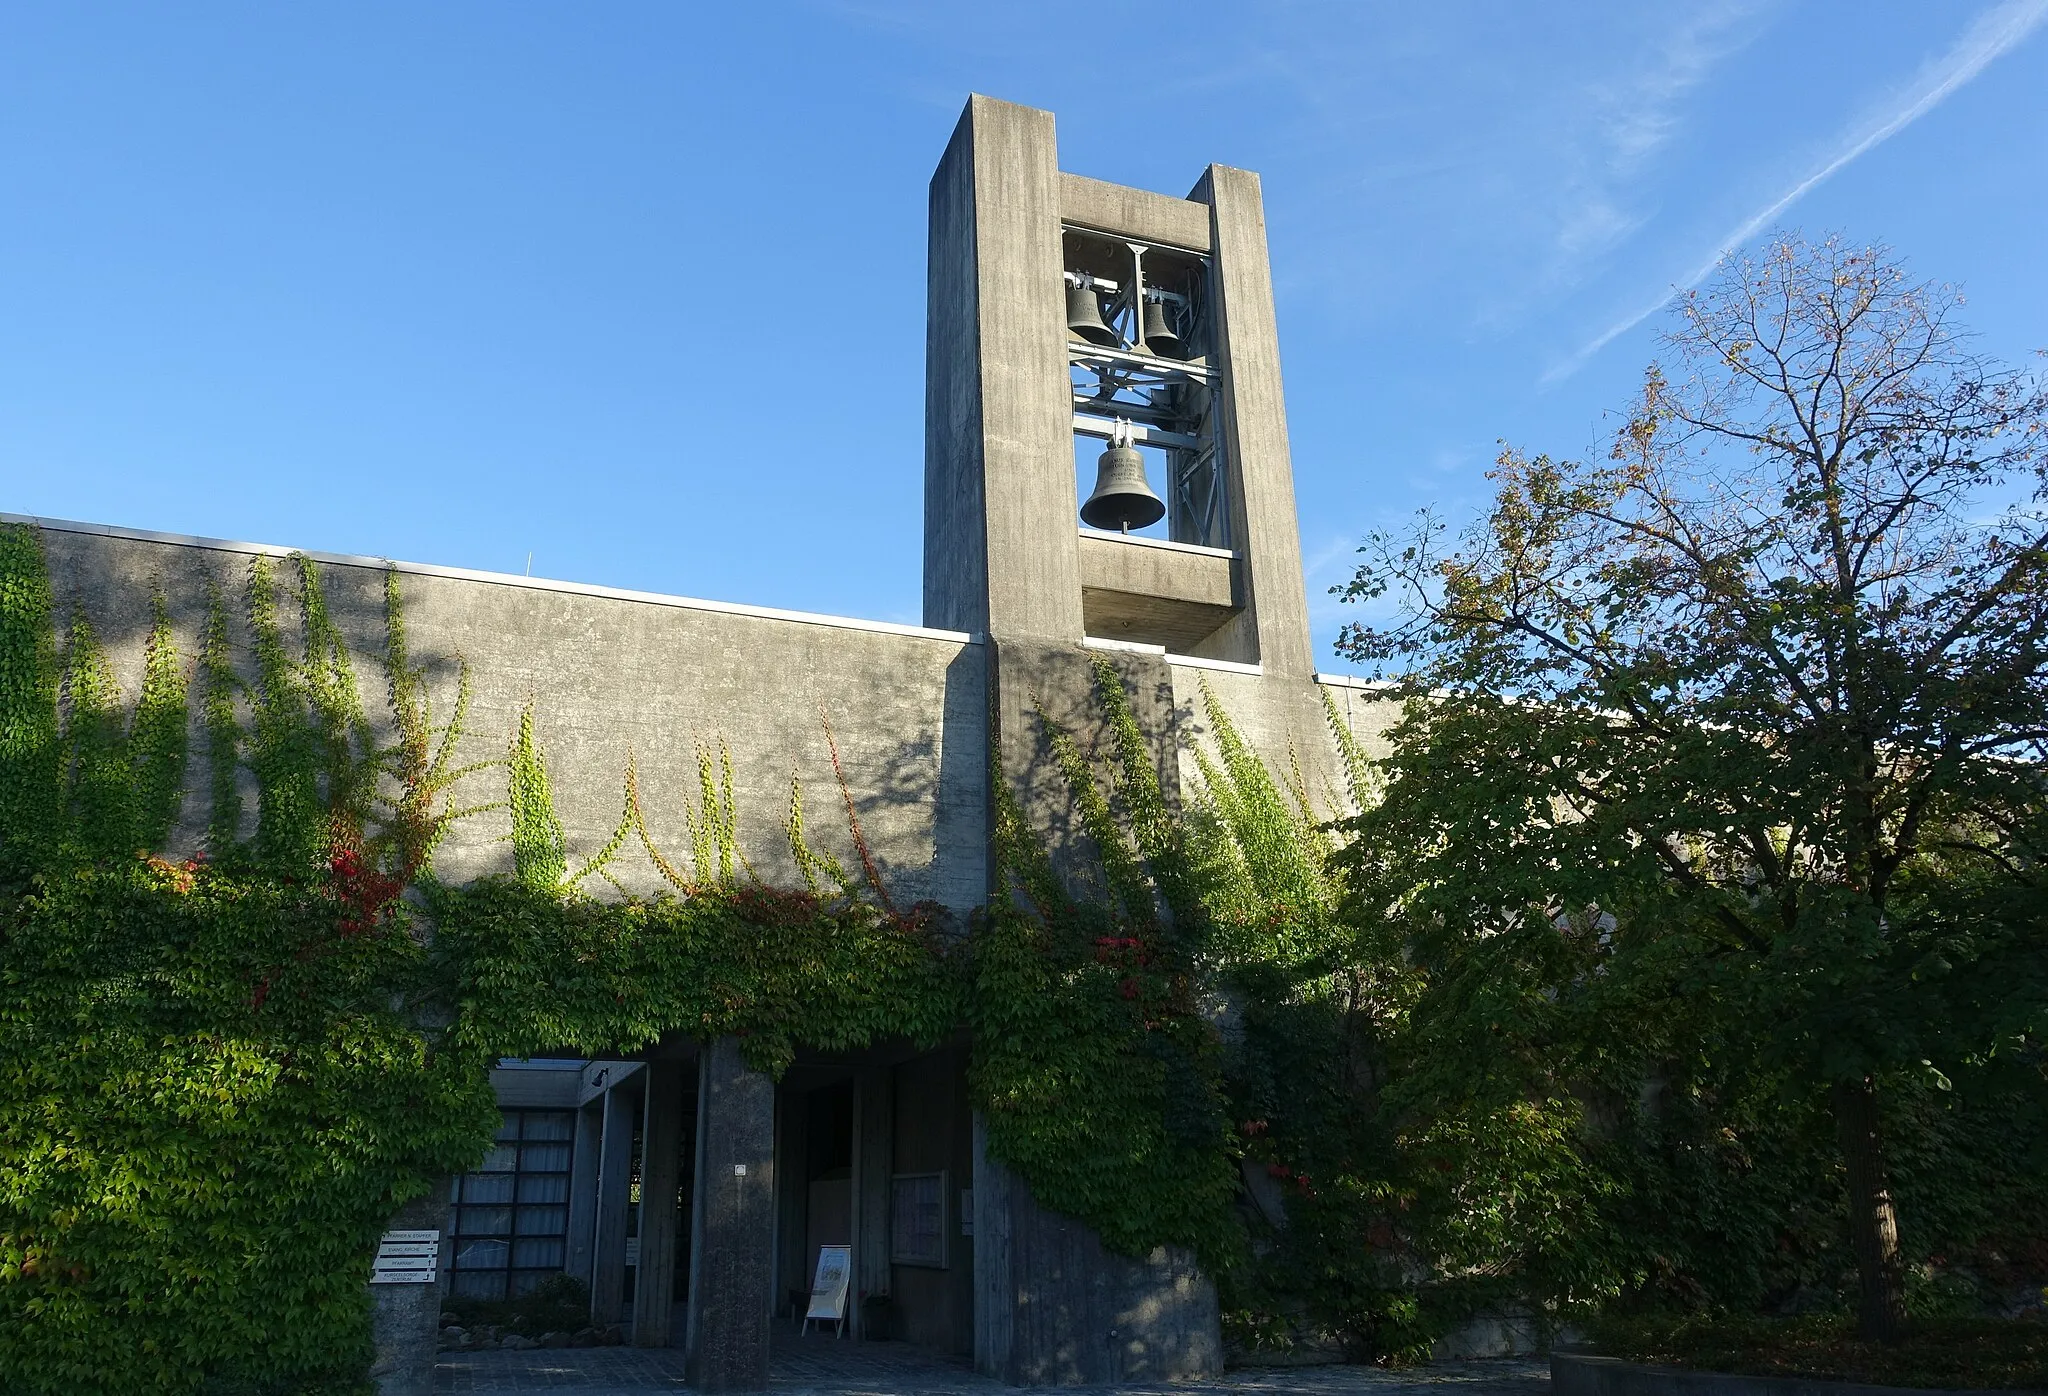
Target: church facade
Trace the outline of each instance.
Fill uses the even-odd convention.
[[[991,780],[1004,779],[1057,845],[1075,825],[1069,794],[1044,744],[1040,712],[1097,740],[1092,662],[1111,656],[1166,770],[1192,783],[1204,684],[1271,763],[1301,762],[1311,788],[1342,787],[1325,714],[1329,704],[1367,741],[1392,716],[1368,685],[1314,671],[1260,185],[1253,173],[1212,165],[1183,199],[1061,172],[1051,114],[976,96],[970,101],[930,184],[923,626],[895,625],[400,563],[409,638],[447,712],[461,667],[472,683],[466,755],[491,761],[531,705],[573,856],[601,845],[618,822],[622,774],[632,765],[654,840],[686,843],[683,808],[661,797],[696,787],[699,748],[729,752],[743,852],[769,882],[798,881],[782,826],[793,778],[825,799],[843,777],[882,875],[898,902],[932,900],[963,913],[992,896]],[[688,1346],[704,1390],[765,1387],[769,1325],[800,1317],[824,1247],[848,1246],[850,1328],[968,1355],[983,1372],[1018,1384],[1152,1381],[1216,1371],[1222,1360],[1214,1289],[1184,1255],[1116,1256],[1080,1224],[1036,1206],[1025,1184],[985,1153],[965,1081],[966,1043],[801,1056],[778,1082],[746,1068],[733,1045],[676,1039],[615,1060],[506,1062],[494,1077],[506,1124],[487,1162],[393,1225],[442,1231],[437,1284],[418,1294],[379,1293],[388,1332],[410,1327],[428,1349],[441,1294],[503,1297],[564,1271],[589,1285],[595,1322],[629,1324],[635,1343]],[[59,601],[88,609],[125,686],[139,674],[153,586],[163,589],[182,646],[195,647],[210,585],[231,586],[264,547],[38,519]],[[360,653],[381,644],[386,561],[319,555],[333,615]],[[453,825],[435,870],[454,881],[505,871],[511,854],[488,820]],[[613,871],[628,891],[655,891],[659,878],[623,858]]]

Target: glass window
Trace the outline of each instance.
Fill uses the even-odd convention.
[[[502,1269],[458,1271],[452,1276],[452,1293],[463,1297],[492,1300],[505,1298],[506,1274]]]
[[[520,1153],[520,1170],[525,1173],[542,1172],[566,1172],[569,1166],[571,1148],[568,1144],[549,1144],[523,1144]]]
[[[475,1268],[484,1269],[501,1268],[505,1265],[509,1250],[509,1243],[501,1240],[466,1240],[457,1245],[455,1260],[458,1268]]]
[[[515,1266],[521,1268],[544,1268],[559,1270],[564,1262],[564,1240],[560,1237],[547,1238],[523,1239],[514,1242],[513,1257]]]
[[[510,1233],[512,1209],[508,1207],[485,1207],[465,1206],[460,1209],[458,1232],[465,1235],[500,1235]]]
[[[568,1178],[566,1174],[527,1174],[518,1178],[518,1201],[522,1204],[564,1204],[568,1197]]]
[[[508,1203],[514,1200],[515,1177],[508,1173],[471,1175],[462,1180],[460,1201],[471,1204]]]
[[[448,1230],[457,1240],[451,1263],[453,1293],[467,1297],[500,1298],[522,1294],[565,1265],[571,1157],[575,1122],[574,1111],[507,1110],[497,1136],[499,1141],[477,1170],[457,1180]]]
[[[522,1207],[518,1209],[517,1233],[522,1236],[543,1235],[562,1236],[566,1230],[567,1209],[562,1207]]]
[[[893,1179],[891,1206],[891,1259],[894,1264],[946,1267],[948,1263],[945,1223],[946,1174],[942,1173],[896,1174]]]
[[[572,1138],[573,1122],[573,1112],[549,1112],[533,1111],[525,1112],[521,1127],[521,1138],[528,1140],[568,1140]]]

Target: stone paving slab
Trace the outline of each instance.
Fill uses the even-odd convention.
[[[1214,1380],[1120,1390],[1239,1396],[1549,1396],[1548,1364],[1531,1358],[1443,1363],[1400,1371],[1358,1366],[1233,1370]],[[630,1396],[686,1390],[681,1349],[598,1348],[440,1354],[434,1390],[447,1393],[574,1392],[584,1396]],[[811,1340],[777,1344],[772,1381],[775,1396],[993,1396],[1007,1388],[975,1373],[965,1364],[900,1344],[864,1344]]]

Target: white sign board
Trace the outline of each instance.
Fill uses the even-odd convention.
[[[436,1230],[395,1230],[384,1233],[373,1264],[371,1284],[433,1284],[436,1278],[440,1232]]]
[[[823,1245],[820,1249],[818,1262],[806,1320],[844,1321],[850,1275],[851,1247],[847,1245]]]

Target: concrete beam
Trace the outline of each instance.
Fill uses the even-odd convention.
[[[1059,210],[1062,221],[1147,242],[1160,243],[1204,253],[1211,248],[1212,234],[1208,209],[1195,202],[1064,172],[1059,175]]]
[[[566,1273],[590,1286],[594,1271],[599,1168],[601,1163],[603,1112],[601,1102],[579,1105],[575,1119],[568,1207]]]
[[[632,1101],[626,1090],[641,1091],[642,1083],[635,1079],[630,1086],[608,1089],[603,1094],[591,1281],[593,1324],[604,1326],[619,1322],[623,1316],[623,1284],[630,1201],[633,1124]]]
[[[1212,549],[1151,547],[1112,535],[1084,532],[1079,535],[1085,626],[1090,637],[1163,645],[1173,652],[1187,653],[1233,618],[1241,604],[1238,560]]]
[[[639,1242],[633,1305],[633,1344],[642,1348],[671,1346],[682,1134],[686,1063],[673,1060],[654,1060],[646,1065],[646,1096],[642,1127],[642,1152]]]
[[[808,1238],[808,1091],[791,1085],[786,1077],[776,1094],[776,1221],[775,1225],[776,1275],[773,1296],[777,1310],[793,1292],[808,1292],[813,1276],[809,1272]]]
[[[868,1317],[863,1300],[870,1296],[889,1296],[892,1292],[891,1241],[891,1210],[894,1161],[894,1106],[893,1073],[888,1067],[870,1067],[857,1072],[854,1083],[853,1196],[854,1225],[853,1326],[857,1337],[886,1336],[868,1333]]]

